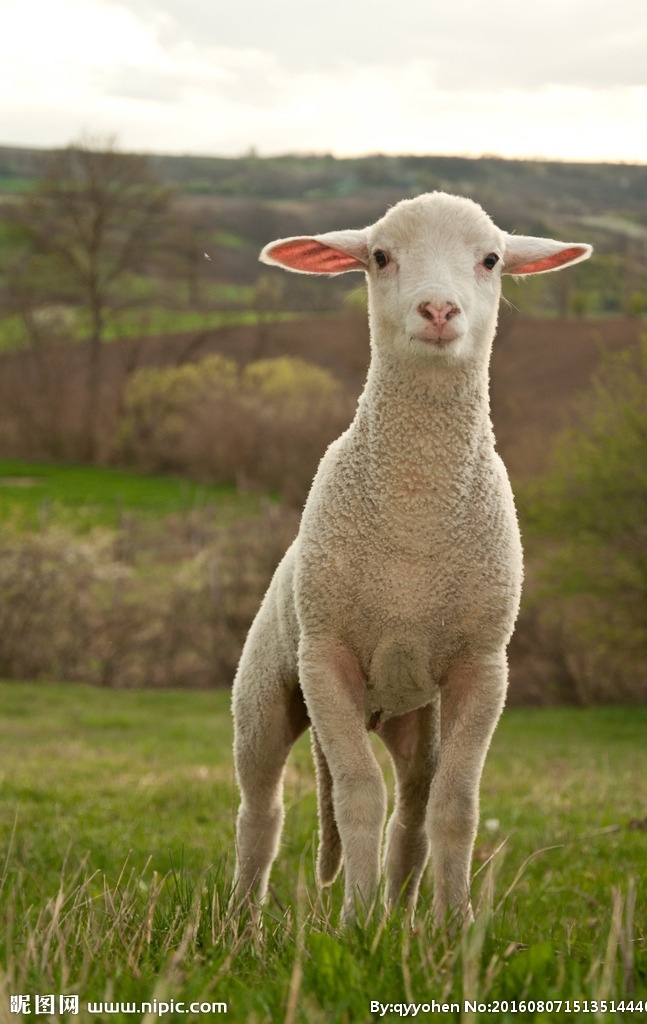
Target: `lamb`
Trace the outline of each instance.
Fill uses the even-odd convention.
[[[423,872],[430,856],[434,875],[433,915],[439,927],[449,918],[471,920],[470,867],[477,826],[480,777],[491,738],[504,704],[507,685],[506,649],[518,611],[522,578],[522,552],[512,490],[495,445],[489,413],[488,364],[496,326],[502,274],[527,275],[560,269],[590,257],[590,245],[509,234],[498,228],[480,206],[466,198],[436,192],[401,201],[368,228],[277,240],[262,249],[262,261],[309,275],[364,271],[368,284],[371,362],[354,420],[323,456],[302,514],[299,532],[276,571],[244,645],[233,688],[235,767],[241,798],[237,821],[236,894],[256,907],[263,901],[283,825],[283,769],[292,744],[309,725],[317,778],[320,836],[317,864],[318,884],[331,884],[343,863],[345,878],[343,921],[353,920],[359,907],[369,914],[377,897],[387,803],[386,786],[370,743],[369,731],[377,731],[390,753],[396,780],[395,805],[386,830],[383,859],[386,902],[414,908]]]

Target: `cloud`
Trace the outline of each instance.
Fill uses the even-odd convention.
[[[643,53],[647,51],[644,0],[616,0],[615,5],[590,4],[590,0],[544,0],[541,7],[497,0],[462,0],[432,7],[428,0],[330,0],[318,7],[293,0],[246,0],[218,5],[199,0],[58,0],[54,6],[46,0],[3,0],[6,12],[0,50],[4,87],[0,96],[0,117],[5,142],[42,145],[61,145],[86,133],[115,136],[125,148],[174,152],[237,154],[254,145],[263,153],[316,150],[341,154],[384,151],[547,156],[568,159],[647,160],[644,114],[647,104]]]
[[[140,100],[154,103],[173,104],[181,102],[184,94],[185,83],[182,76],[172,72],[156,71],[127,64],[122,64],[104,74],[102,85],[106,95],[122,99]]]
[[[169,54],[188,41],[206,48],[243,49],[268,53],[287,71],[309,73],[337,72],[349,67],[405,66],[411,62],[426,61],[434,70],[437,85],[452,89],[479,88],[534,88],[546,83],[585,86],[646,84],[644,55],[647,50],[647,25],[643,0],[618,0],[614,3],[593,3],[589,0],[543,0],[541,7],[507,0],[455,0],[450,4],[433,4],[425,0],[330,0],[318,6],[297,0],[244,0],[215,6],[200,0],[109,0],[157,28],[160,43]]]

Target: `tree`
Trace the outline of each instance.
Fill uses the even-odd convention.
[[[536,553],[539,544],[544,552],[546,588],[543,595],[560,604],[563,622],[590,645],[611,654],[617,667],[644,665],[647,660],[647,401],[647,334],[638,350],[628,350],[605,357],[594,381],[593,393],[582,410],[580,426],[562,436],[551,472],[527,489],[521,504],[527,534]]]
[[[155,176],[146,157],[119,152],[112,143],[99,147],[84,141],[51,155],[35,188],[16,207],[13,220],[24,236],[27,248],[13,271],[11,283],[15,302],[26,320],[34,318],[34,312],[58,302],[74,306],[82,311],[87,345],[87,383],[85,401],[85,457],[94,461],[98,451],[102,346],[112,317],[132,296],[137,278],[149,273],[155,260],[156,247],[169,216],[171,193]]]

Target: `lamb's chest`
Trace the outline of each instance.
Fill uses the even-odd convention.
[[[369,728],[377,728],[381,722],[428,704],[433,698],[435,690],[442,678],[452,657],[456,653],[457,639],[451,635],[448,627],[440,620],[436,627],[422,628],[395,622],[383,632],[372,654],[368,667],[365,694],[366,722]]]

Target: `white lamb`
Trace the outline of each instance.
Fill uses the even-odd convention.
[[[441,925],[449,911],[470,919],[470,865],[478,818],[478,790],[485,756],[504,703],[507,683],[506,648],[516,619],[522,579],[522,552],[512,492],[495,444],[489,413],[488,364],[496,325],[502,273],[522,275],[552,271],[590,257],[590,245],[506,234],[472,201],[438,192],[402,201],[369,228],[278,240],[265,247],[260,259],[301,273],[330,274],[359,270],[367,274],[371,333],[371,365],[353,423],[324,454],[303,512],[299,534],[278,567],[247,638],[234,683],[235,765],[242,798],[237,823],[236,893],[260,901],[264,898],[283,823],[282,776],[292,743],[310,724],[318,783],[320,834],[317,873],[321,886],[333,881],[343,860],[345,873],[344,919],[373,906],[379,882],[381,849],[387,806],[386,786],[368,738],[371,730],[379,731],[394,763],[396,802],[386,833],[384,864],[388,904],[403,899],[412,908],[429,854],[434,868],[434,919]]]

